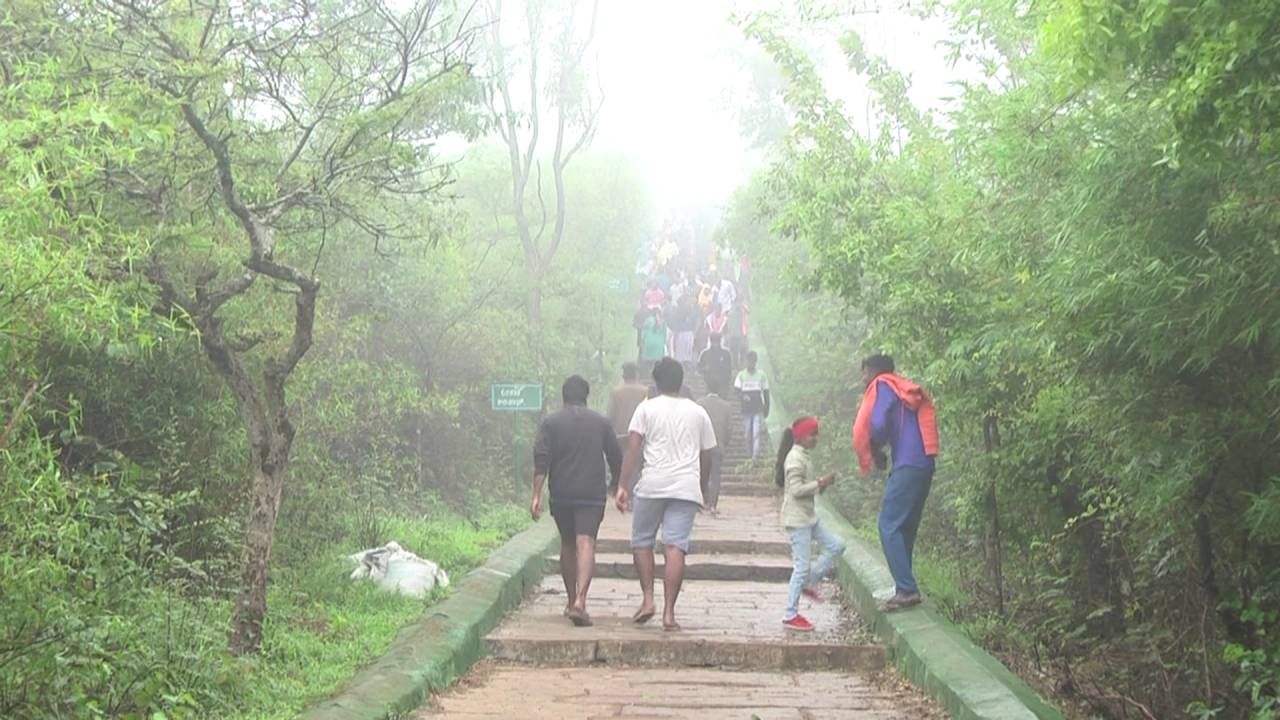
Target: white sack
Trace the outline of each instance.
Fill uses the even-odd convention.
[[[450,584],[446,572],[433,562],[419,557],[411,552],[405,550],[394,540],[381,547],[363,551],[347,556],[356,567],[349,577],[354,580],[368,579],[376,583],[380,588],[415,597],[423,597],[437,586],[446,587]]]

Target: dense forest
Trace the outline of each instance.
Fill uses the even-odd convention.
[[[649,197],[626,159],[591,151],[591,100],[576,66],[558,56],[589,40],[587,16],[572,23],[550,9],[524,17],[510,33],[546,39],[497,68],[498,24],[447,2],[18,2],[0,8],[0,579],[0,717],[290,717],[385,647],[398,627],[422,612],[423,603],[347,582],[343,555],[394,539],[459,576],[528,519],[514,496],[512,448],[527,447],[529,430],[489,410],[489,383],[547,381],[573,367],[603,385],[614,377],[630,301],[607,284],[628,275],[650,219]],[[521,93],[500,101],[489,78],[501,71],[551,105],[540,138]],[[473,143],[464,158],[448,156],[436,146],[449,136]]]
[[[606,96],[595,63],[598,2],[456,3],[451,0],[7,0],[0,20],[0,717],[286,718],[334,689],[430,603],[347,582],[343,555],[393,539],[460,575],[528,521],[522,502],[530,428],[489,410],[490,382],[548,382],[580,371],[603,396],[631,339],[634,260],[662,224],[634,157],[593,146]],[[715,232],[719,242],[755,263],[753,319],[772,355],[783,402],[837,426],[853,418],[860,356],[884,350],[938,399],[945,450],[921,538],[923,589],[976,640],[1081,717],[1271,719],[1280,715],[1280,254],[1280,7],[1271,0],[1052,0],[1037,4],[957,0],[902,8],[951,28],[945,53],[972,72],[941,113],[912,101],[912,78],[869,49],[854,21],[871,10],[850,2],[752,3],[732,18],[758,86],[739,115],[767,165],[741,182]],[[843,509],[870,529],[881,488],[856,478],[846,440],[826,444]],[[865,112],[831,91],[832,74],[863,82],[873,97]],[[838,49],[839,68],[819,59],[824,38]],[[690,233],[710,236],[703,211]]]
[[[954,113],[923,113],[909,98],[911,79],[868,51],[853,31],[839,37],[849,71],[864,77],[874,96],[867,114],[833,99],[809,54],[803,27],[837,27],[849,17],[811,12],[797,24],[781,16],[748,16],[741,23],[776,58],[789,132],[777,138],[774,164],[741,188],[719,232],[758,259],[757,313],[790,410],[849,420],[859,397],[857,359],[885,350],[939,399],[944,451],[924,530],[926,591],[976,638],[1045,690],[1089,716],[1141,718],[1274,718],[1280,713],[1280,467],[1275,452],[1280,404],[1280,4],[1070,0],[1033,4],[974,1],[937,9],[953,29],[955,58],[985,68],[984,77],[957,88]],[[873,527],[880,487],[859,480],[844,442],[827,453],[850,471],[840,493],[846,508]]]

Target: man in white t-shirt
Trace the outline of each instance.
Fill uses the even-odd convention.
[[[653,376],[659,395],[641,403],[632,417],[628,435],[628,445],[616,502],[618,509],[625,512],[631,504],[634,511],[631,543],[635,566],[644,598],[632,620],[638,624],[647,623],[655,614],[654,591],[655,568],[654,545],[660,527],[664,546],[664,630],[673,631],[680,629],[675,616],[675,603],[680,591],[694,518],[702,507],[710,476],[712,450],[718,444],[708,413],[695,402],[681,396],[683,369],[680,363],[665,356],[654,367]],[[645,463],[637,483],[634,477],[642,454]]]
[[[742,417],[745,423],[744,432],[745,441],[753,461],[760,453],[761,437],[764,431],[764,420],[768,417],[770,410],[770,390],[767,376],[757,367],[758,359],[757,352],[747,352],[747,366],[739,372],[734,381],[734,387],[741,394],[742,404]]]
[[[715,300],[724,312],[728,313],[734,306],[737,298],[737,292],[734,284],[729,278],[725,277],[720,279],[716,286],[715,293]]]

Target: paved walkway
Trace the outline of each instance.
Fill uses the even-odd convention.
[[[929,718],[933,710],[910,694],[883,690],[860,676],[834,672],[794,673],[710,670],[706,669],[656,669],[578,668],[533,670],[529,668],[496,665],[486,662],[477,666],[456,691],[440,700],[440,717],[485,719],[584,720],[599,718],[658,719],[673,720],[678,718],[761,720],[880,720]]]
[[[571,719],[606,718],[674,718],[765,720],[940,718],[945,716],[885,670],[885,650],[869,641],[856,617],[835,598],[823,603],[802,602],[802,610],[820,629],[806,635],[788,632],[781,625],[789,573],[789,547],[777,520],[777,502],[764,469],[742,473],[741,452],[734,452],[719,517],[700,515],[695,525],[693,545],[677,610],[683,631],[664,633],[659,618],[642,627],[629,622],[641,596],[629,557],[629,517],[609,507],[600,535],[599,575],[592,586],[588,608],[596,625],[575,629],[561,614],[566,600],[553,557],[548,559],[548,574],[538,591],[487,638],[488,659],[479,664],[453,689],[435,698],[414,717]],[[661,558],[659,554],[657,601],[661,609]]]

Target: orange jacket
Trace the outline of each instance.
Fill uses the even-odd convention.
[[[939,439],[935,407],[931,399],[919,385],[901,376],[891,373],[879,374],[867,387],[852,427],[853,447],[863,474],[868,474],[873,466],[871,432],[871,414],[876,402],[878,385],[883,381],[888,385],[906,407],[916,412],[926,456],[937,456],[939,451]]]

